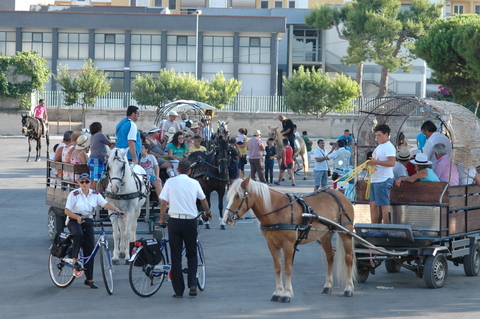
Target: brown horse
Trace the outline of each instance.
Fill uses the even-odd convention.
[[[318,240],[326,253],[328,265],[326,280],[322,294],[328,294],[332,293],[333,279],[333,266],[335,252],[331,242],[334,233],[338,232],[338,237],[336,251],[339,261],[343,259],[344,262],[337,262],[337,276],[345,285],[344,296],[348,297],[353,296],[354,285],[357,275],[353,242],[351,235],[345,232],[341,232],[334,224],[341,225],[350,231],[353,229],[354,209],[347,197],[335,190],[322,190],[300,197],[282,193],[275,190],[262,183],[251,180],[249,176],[244,180],[238,179],[234,181],[227,195],[228,204],[224,216],[224,221],[231,226],[251,208],[261,224],[262,232],[267,241],[269,249],[272,255],[276,277],[276,288],[271,299],[273,301],[289,302],[293,295],[291,279],[294,251],[298,244],[304,244]],[[285,287],[282,279],[281,252],[283,248],[284,261]],[[306,218],[301,215],[304,213],[322,217],[322,223],[316,218]]]
[[[306,181],[309,168],[308,160],[308,156],[304,140],[300,137],[296,136],[296,141],[298,141],[299,147],[295,147],[295,151],[294,156],[300,155],[302,159],[302,163],[304,174],[304,179]],[[269,127],[269,132],[268,134],[269,138],[273,138],[275,142],[277,155],[278,163],[280,167],[281,153],[283,147],[283,143],[282,141],[284,137],[281,133],[278,127]]]

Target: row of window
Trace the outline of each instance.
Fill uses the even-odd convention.
[[[234,57],[234,40],[232,36],[203,36],[203,62],[210,63],[233,63]],[[84,60],[88,58],[89,46],[89,33],[68,33],[58,32],[58,58],[69,60]],[[125,57],[125,34],[114,34],[96,33],[94,39],[94,60],[112,60],[123,61]],[[145,35],[133,34],[130,39],[131,61],[156,62],[161,61],[161,35]],[[270,64],[270,38],[250,37],[239,37],[239,63],[253,63]],[[195,62],[196,46],[196,36],[185,36],[167,35],[167,62]],[[52,58],[52,46],[53,40],[52,33],[46,32],[22,32],[22,51],[32,50],[40,52],[44,58],[48,59]],[[5,31],[0,31],[0,54],[9,55],[15,54],[15,32]]]
[[[267,0],[263,0],[261,1],[260,2],[260,8],[265,9],[269,9],[268,5],[269,3],[269,1]],[[275,1],[274,4],[274,8],[283,8],[283,1]],[[288,8],[295,8],[295,1],[288,1]]]

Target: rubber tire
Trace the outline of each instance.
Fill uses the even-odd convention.
[[[55,257],[51,254],[49,254],[48,269],[49,267],[49,274],[52,281],[56,286],[61,288],[65,288],[72,284],[75,278],[73,274],[73,267],[66,266],[61,263],[61,258]]]
[[[198,259],[197,274],[197,287],[198,287],[200,291],[204,291],[206,284],[206,274],[205,257],[203,251],[203,249],[200,242],[197,241],[197,255]]]
[[[111,258],[110,253],[105,245],[101,245],[100,249],[101,267],[103,280],[108,294],[112,295],[114,290],[113,273],[113,266]]]
[[[470,245],[470,250],[469,255],[464,256],[463,263],[464,271],[467,277],[468,276],[477,276],[480,272],[480,245],[477,243]]]
[[[448,272],[448,266],[446,257],[443,253],[439,253],[435,256],[431,255],[427,257],[424,264],[423,277],[425,284],[428,288],[437,289],[443,287],[446,281]]]
[[[398,260],[390,259],[386,259],[385,262],[385,267],[388,273],[397,273],[401,270],[402,266],[402,262]]]
[[[65,221],[64,216],[61,216],[59,212],[54,208],[52,207],[51,206],[48,212],[47,227],[47,233],[49,238],[53,241],[57,233],[58,232],[63,231],[65,227]]]
[[[132,289],[138,296],[143,297],[149,297],[155,294],[160,288],[163,283],[165,278],[167,274],[152,273],[153,265],[148,264],[144,262],[139,252],[135,257],[135,259],[130,263],[129,276],[129,282]],[[162,253],[160,263],[157,265],[165,265],[165,259]]]
[[[365,283],[369,277],[370,271],[368,268],[360,267],[359,267],[357,271],[357,282],[360,283]]]

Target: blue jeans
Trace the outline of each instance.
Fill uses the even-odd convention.
[[[393,186],[394,178],[390,178],[382,182],[372,183],[370,185],[370,196],[369,201],[372,202],[376,202],[377,207],[378,206],[389,206],[390,204],[390,192]]]

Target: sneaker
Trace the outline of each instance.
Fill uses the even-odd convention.
[[[280,183],[279,183],[275,181],[274,184],[275,185],[280,186]]]
[[[292,184],[291,186],[296,186],[296,184]]]

